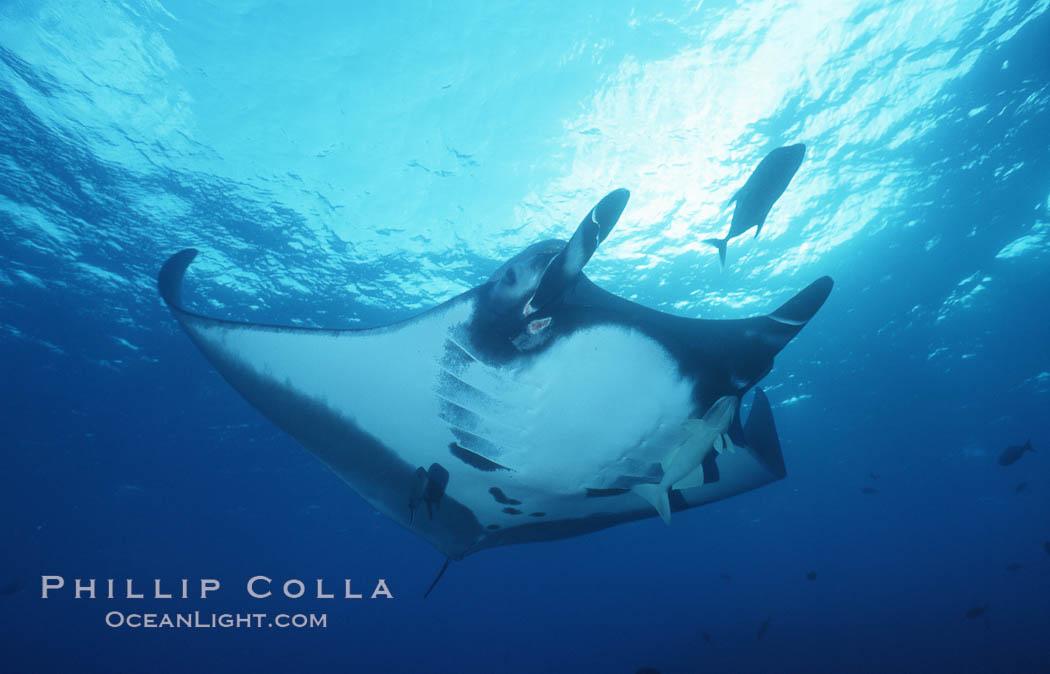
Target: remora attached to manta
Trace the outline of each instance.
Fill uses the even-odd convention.
[[[757,388],[746,425],[741,424],[738,400],[772,369],[773,358],[817,312],[832,289],[832,279],[822,276],[769,315],[737,320],[690,319],[655,311],[604,291],[581,272],[619,218],[630,195],[623,189],[608,194],[589,212],[569,242],[546,241],[532,245],[501,266],[487,282],[406,321],[373,329],[337,330],[258,325],[208,318],[185,309],[180,286],[196,250],[178,252],[164,264],[159,276],[160,294],[189,336],[227,381],[261,412],[328,465],[373,507],[424,538],[453,560],[495,546],[576,536],[628,521],[679,511],[742,493],[787,475],[767,397]]]

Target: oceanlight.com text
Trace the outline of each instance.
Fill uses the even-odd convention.
[[[105,614],[105,623],[109,628],[140,629],[266,629],[273,628],[314,629],[327,627],[327,614],[212,613],[199,611],[172,613],[143,613],[111,611]]]

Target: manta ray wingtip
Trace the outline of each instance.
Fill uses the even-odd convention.
[[[163,265],[158,276],[158,289],[165,303],[173,307],[179,307],[181,303],[181,282],[185,272],[198,253],[198,249],[187,248],[171,256]]]
[[[830,294],[834,284],[830,276],[822,276],[811,283],[782,305],[769,316],[775,320],[796,325],[799,329],[809,321],[823,305]]]
[[[822,288],[826,288],[826,292],[829,294],[834,285],[834,280],[829,276],[825,275],[820,277],[811,284],[811,286],[818,286]]]

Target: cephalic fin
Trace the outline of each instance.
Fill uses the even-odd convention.
[[[550,260],[536,289],[524,308],[524,317],[544,308],[580,275],[583,268],[618,221],[629,199],[629,191],[621,188],[609,193],[587,214],[569,241],[558,254]]]
[[[768,398],[761,388],[755,387],[755,394],[748,420],[743,430],[747,443],[752,449],[759,460],[775,475],[779,478],[786,477],[786,469],[780,443]]]

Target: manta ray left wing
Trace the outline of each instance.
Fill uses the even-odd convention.
[[[463,549],[474,544],[482,531],[475,515],[451,498],[438,497],[430,508],[433,515],[419,515],[409,506],[418,468],[431,466],[438,453],[454,439],[440,416],[440,401],[427,383],[440,378],[448,330],[468,317],[472,296],[470,291],[410,320],[382,328],[359,330],[326,330],[240,323],[205,317],[184,308],[180,290],[183,274],[198,252],[191,249],[176,254],[165,263],[159,275],[160,294],[189,336],[225,379],[255,407],[323,461],[373,507],[423,536],[446,554],[457,558]],[[389,448],[402,448],[399,454]]]

